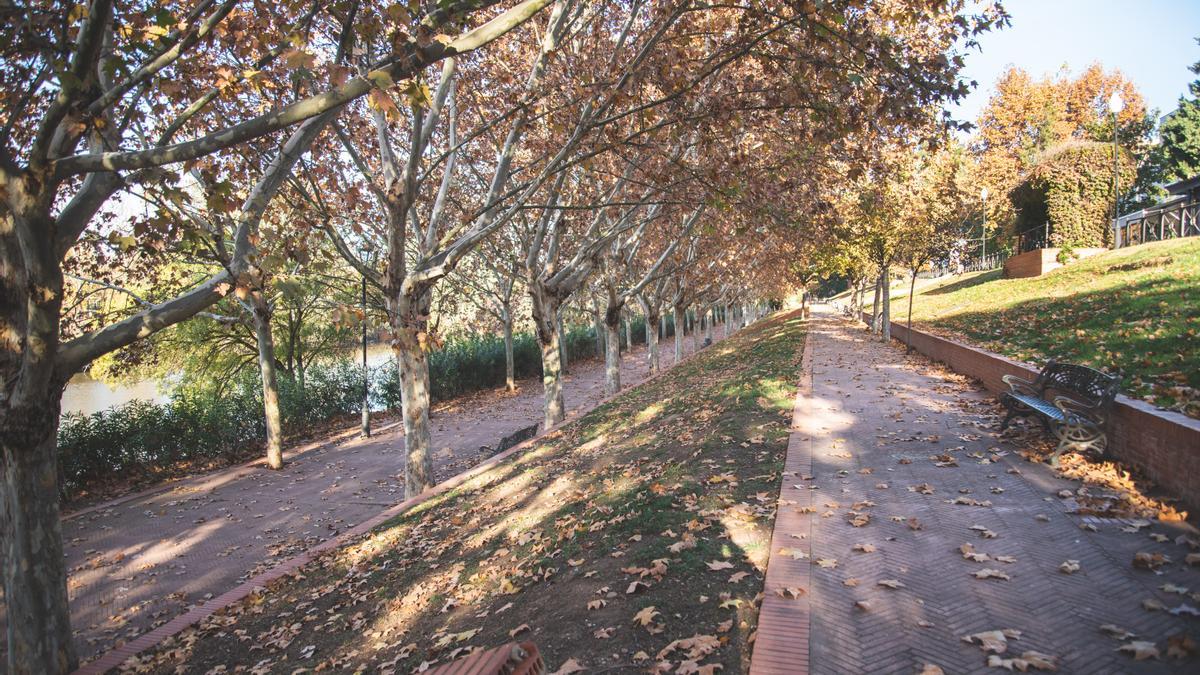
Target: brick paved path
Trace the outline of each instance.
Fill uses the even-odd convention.
[[[66,549],[73,626],[81,659],[89,659],[179,615],[190,607],[232,588],[239,582],[355,525],[403,499],[402,457],[404,449],[402,429],[396,423],[367,440],[353,434],[288,458],[284,469],[276,472],[257,466],[237,467],[180,481],[168,490],[64,520],[63,535]],[[433,416],[436,478],[444,480],[487,458],[479,449],[543,418],[541,382],[527,379],[515,396],[489,392],[438,406]],[[603,398],[603,364],[595,360],[571,364],[564,392],[572,417],[590,409]],[[625,386],[635,385],[647,376],[644,346],[624,355],[621,380]],[[659,344],[663,367],[673,366],[674,340],[670,337]],[[5,611],[0,601],[0,636],[5,633]],[[4,661],[5,642],[0,639],[0,663]],[[692,338],[685,339],[685,353],[691,353]],[[723,327],[717,326],[713,339],[723,336]]]
[[[1186,530],[1158,522],[1138,529],[1128,522],[1072,515],[1074,499],[1058,497],[1059,490],[1077,490],[1079,483],[1060,478],[1047,465],[1024,462],[993,430],[999,426],[993,397],[918,357],[906,358],[903,348],[871,341],[864,331],[826,311],[816,313],[809,335],[810,370],[802,383],[787,467],[799,475],[785,475],[752,671],[765,673],[836,673],[917,672],[930,663],[949,673],[988,672],[986,652],[959,639],[983,631],[1017,629],[1021,639],[1009,640],[1005,659],[1033,650],[1058,657],[1061,673],[1185,672],[1200,668],[1197,656],[1181,663],[1167,660],[1168,636],[1189,632],[1200,643],[1200,619],[1144,609],[1142,601],[1154,599],[1169,609],[1185,604],[1200,608],[1200,568],[1182,564],[1190,549],[1174,540]],[[1114,624],[1156,644],[1164,659],[1137,662],[1116,650],[1124,643],[1100,632],[1103,624]],[[1131,566],[1136,552],[1163,553],[1173,560],[1157,573]],[[964,543],[989,556],[1012,556],[1013,562],[966,560],[958,548]],[[782,599],[775,590],[788,585],[808,590],[800,600]],[[971,574],[995,569],[1012,579],[977,579]],[[937,466],[930,456],[950,454],[958,466]],[[1072,575],[1059,572],[1060,564],[1077,559],[1080,569]],[[877,583],[894,579],[905,586],[892,590]],[[950,504],[959,497],[991,505]],[[856,527],[850,523],[859,513],[870,520]],[[1165,583],[1191,590],[1171,592],[1162,589]],[[908,488],[929,485],[932,495]],[[996,533],[987,539],[973,525]],[[874,551],[855,551],[859,543]]]

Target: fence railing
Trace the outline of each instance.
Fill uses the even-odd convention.
[[[1154,241],[1191,236],[1200,236],[1200,201],[1188,201],[1182,196],[1173,201],[1120,217],[1113,228],[1113,238],[1114,248],[1126,247]]]
[[[962,264],[961,272],[971,272],[992,270],[1002,267],[1009,255],[1001,252],[980,258],[975,258]],[[935,278],[960,272],[958,266],[945,262],[940,262],[932,265],[929,269],[918,273],[918,278],[924,279]]]

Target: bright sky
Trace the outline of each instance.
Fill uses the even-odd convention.
[[[1200,47],[1194,40],[1200,36],[1200,0],[1001,0],[1011,17],[1011,28],[980,36],[981,50],[969,52],[966,58],[965,79],[978,81],[978,86],[962,104],[952,109],[957,119],[973,121],[988,99],[996,80],[1009,65],[1021,67],[1035,76],[1054,73],[1065,63],[1076,74],[1096,60],[1107,70],[1117,68],[1136,84],[1150,107],[1165,115],[1176,107],[1179,96],[1187,92],[1187,84],[1197,78],[1187,68],[1200,59]]]

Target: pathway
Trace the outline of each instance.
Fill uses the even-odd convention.
[[[257,466],[236,467],[179,481],[163,491],[95,510],[63,521],[73,627],[81,660],[87,660],[172,619],[194,605],[221,594],[241,581],[353,526],[403,499],[403,431],[394,423],[367,440],[352,434],[287,458],[284,470],[270,471]],[[543,419],[541,382],[532,379],[521,382],[518,393],[485,392],[436,406],[433,417],[436,479],[442,481],[487,458],[480,446],[493,446],[503,437]],[[570,365],[565,381],[565,395],[571,417],[588,411],[603,399],[603,363],[591,360]],[[625,387],[636,385],[647,377],[645,346],[624,355],[621,380]],[[659,343],[663,368],[674,365],[674,339]],[[5,632],[5,614],[0,601],[0,636]],[[692,351],[692,338],[685,339],[685,354]],[[717,326],[714,339],[723,335],[723,327]],[[0,663],[6,648],[0,639]]]
[[[1195,610],[1165,610],[1199,605],[1200,569],[1183,564],[1191,549],[1176,540],[1187,528],[1077,515],[1074,494],[1081,484],[1061,478],[1046,465],[1026,462],[996,432],[999,422],[994,397],[920,357],[906,357],[903,348],[871,341],[863,330],[819,307],[811,326],[787,467],[776,525],[752,670],[756,673],[915,673],[932,664],[948,673],[999,672],[987,666],[989,654],[961,638],[1004,628],[1021,631],[995,659],[1017,659],[1030,650],[1057,658],[1059,671],[1074,673],[1167,672],[1185,667],[1167,659],[1169,638],[1190,632],[1198,639]],[[1163,659],[1138,661],[1117,649],[1134,639],[1154,643]],[[1167,555],[1171,561],[1155,571],[1132,566],[1138,552]],[[1108,623],[1137,634],[1137,638],[1116,639],[1101,630]],[[806,590],[799,600],[785,599],[776,592],[788,587]],[[1059,569],[1067,561],[1077,561],[1078,570],[1068,574]]]

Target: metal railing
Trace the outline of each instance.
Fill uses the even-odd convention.
[[[1113,248],[1119,248],[1168,239],[1195,236],[1200,236],[1200,201],[1187,201],[1187,197],[1181,196],[1162,204],[1119,217],[1113,228]]]
[[[975,258],[962,265],[962,272],[971,272],[992,270],[1002,267],[1009,256],[1005,253],[997,253],[981,258]],[[918,273],[918,278],[923,279],[936,278],[960,272],[958,268],[946,262],[940,262],[932,265],[928,270],[924,270]]]

